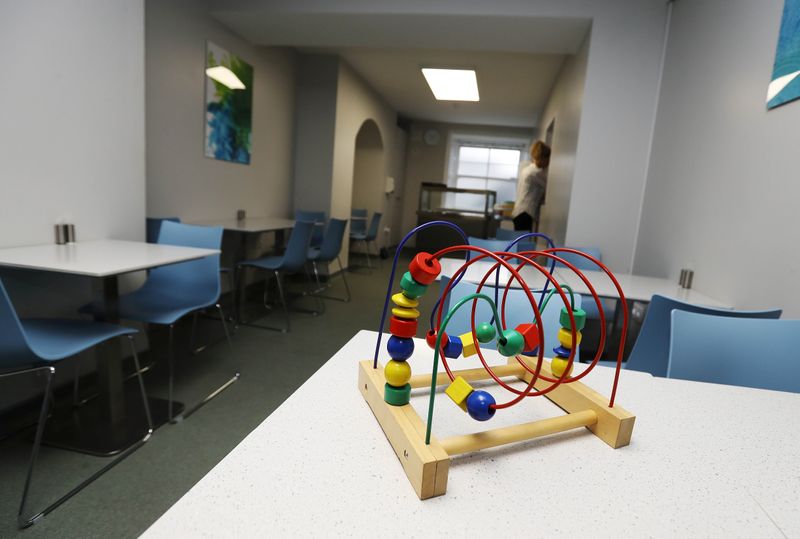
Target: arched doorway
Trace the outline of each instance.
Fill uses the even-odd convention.
[[[367,210],[370,219],[375,212],[384,212],[385,175],[384,160],[384,143],[378,126],[373,120],[367,119],[361,126],[356,136],[354,158],[351,208],[356,209]],[[353,220],[351,224],[351,230],[365,229],[370,222]],[[375,247],[379,247],[381,238],[379,234]],[[352,248],[357,251],[361,250],[361,246],[353,245]]]

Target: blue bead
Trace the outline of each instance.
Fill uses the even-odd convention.
[[[448,341],[444,348],[444,353],[445,357],[454,359],[459,357],[462,353],[463,349],[463,344],[460,338],[456,336],[448,336]]]
[[[491,408],[490,406],[496,403],[494,397],[486,391],[479,390],[475,390],[467,397],[467,411],[472,418],[479,421],[485,421],[493,417],[495,413],[495,409]]]
[[[413,354],[414,348],[414,341],[410,338],[404,338],[391,335],[387,342],[387,350],[392,359],[400,361],[408,359]]]
[[[570,349],[562,346],[560,346],[553,348],[553,351],[556,355],[564,357],[568,357],[570,355],[571,351]]]

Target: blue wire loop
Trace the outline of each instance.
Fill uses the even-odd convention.
[[[453,223],[439,220],[425,223],[416,227],[407,234],[398,245],[394,257],[381,317],[378,329],[378,337],[375,350],[373,362],[373,369],[377,369],[378,359],[382,337],[382,331],[384,327],[396,272],[396,268],[399,256],[405,243],[414,235],[421,230],[435,226],[445,226],[453,229],[461,235],[464,241],[464,244],[468,244],[468,236],[460,227]],[[465,261],[469,261],[471,252],[467,251]],[[441,298],[438,299],[434,311],[435,312]],[[459,281],[461,277],[459,277],[455,284]]]

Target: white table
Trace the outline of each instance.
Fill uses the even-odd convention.
[[[63,245],[50,244],[0,249],[0,266],[42,271],[73,274],[97,278],[100,282],[105,310],[97,319],[114,323],[119,321],[117,300],[119,295],[117,277],[122,274],[188,261],[219,254],[219,250],[175,246],[116,240],[96,240]],[[119,347],[114,341],[96,347],[102,360],[98,361],[97,372],[100,397],[97,404],[93,401],[83,407],[79,429],[63,429],[64,439],[59,438],[61,429],[51,427],[48,443],[97,455],[114,454],[141,439],[143,425],[126,423],[126,404]],[[154,423],[160,424],[167,420],[165,407],[154,399],[150,406]],[[112,428],[107,427],[110,418]]]
[[[721,308],[730,308],[731,306],[701,293],[694,289],[684,289],[674,282],[667,279],[629,274],[614,273],[622,288],[627,300],[649,302],[654,294],[666,296],[690,303]],[[604,272],[582,270],[582,272],[592,284],[600,297],[617,298],[618,294],[612,282]],[[589,290],[580,278],[566,268],[556,268],[554,276],[559,282],[569,284],[577,293],[590,294]],[[472,264],[467,270],[464,279],[468,282],[479,283],[495,263],[481,260]],[[545,283],[545,279],[540,272],[529,266],[522,268],[521,275],[530,288],[541,288]],[[440,260],[442,268],[441,276],[451,277],[464,263],[463,259],[444,258]],[[511,273],[501,268],[499,281],[503,287],[508,281]],[[495,278],[493,274],[486,282],[493,284]],[[511,286],[520,286],[514,281]]]
[[[221,227],[231,232],[248,233],[282,232],[286,230],[290,230],[294,227],[295,221],[291,219],[268,217],[252,217],[240,220],[232,219],[201,220],[188,222],[195,225]]]
[[[190,536],[221,537],[377,537],[664,536],[721,536],[776,537],[800,535],[800,476],[797,472],[800,432],[795,422],[800,395],[674,380],[655,379],[644,373],[623,370],[617,402],[637,416],[631,445],[615,450],[584,429],[500,449],[457,457],[451,464],[446,495],[420,502],[382,431],[356,386],[358,361],[371,358],[376,333],[362,330],[195,486],[143,534],[146,538]],[[433,430],[437,437],[469,432],[560,414],[546,399],[534,399],[499,413],[487,424],[476,424],[442,394],[438,397]],[[584,381],[606,395],[610,387],[613,370],[598,366]],[[415,373],[430,372],[431,352],[420,339],[411,362]],[[417,394],[411,402],[423,419],[428,399]],[[489,391],[503,400],[508,395],[493,385]],[[459,360],[459,368],[475,366],[471,360]]]

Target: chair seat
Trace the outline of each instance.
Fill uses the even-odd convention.
[[[362,240],[367,240],[367,237],[366,233],[351,233],[350,236],[351,239]]]
[[[308,260],[313,261],[317,260],[319,258],[321,250],[319,248],[311,247],[313,248],[309,248],[307,252],[307,256]]]
[[[251,266],[273,271],[276,270],[282,269],[284,257],[280,256],[271,256],[263,258],[242,261],[237,265],[242,266]]]
[[[197,310],[210,307],[215,304],[216,299],[203,303],[198,303],[198,298],[164,294],[162,290],[145,286],[129,294],[124,295],[119,297],[119,317],[123,319],[155,324],[170,325],[176,322],[181,318]],[[85,313],[101,313],[104,309],[102,300],[91,304],[80,310]]]
[[[37,356],[46,361],[54,361],[75,355],[107,340],[124,335],[130,335],[138,332],[134,329],[105,323],[66,319],[22,319],[21,323],[30,347]]]

